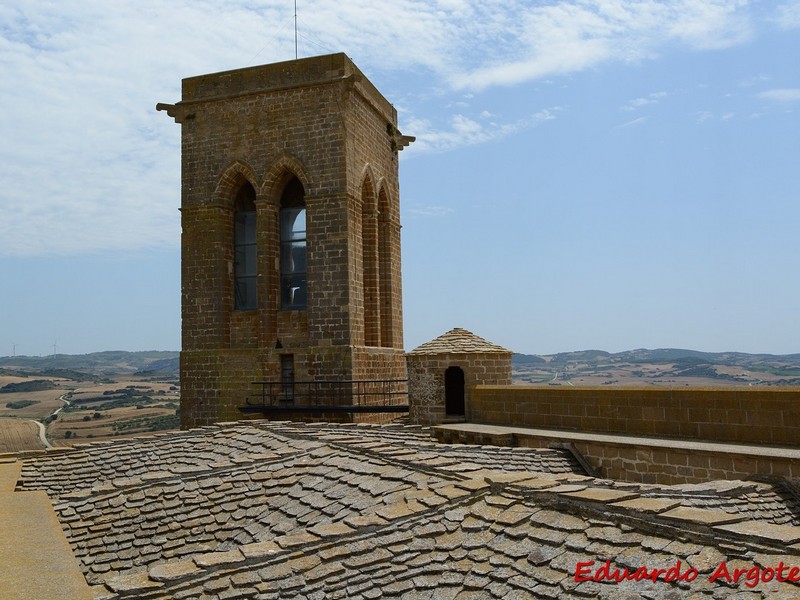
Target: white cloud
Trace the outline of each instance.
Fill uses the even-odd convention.
[[[752,77],[746,79],[739,82],[739,87],[750,87],[761,84],[765,82],[770,80],[769,76],[765,74],[759,74],[759,75]]]
[[[708,111],[701,111],[697,113],[696,120],[697,123],[702,123],[706,122],[715,118],[715,116],[712,112]]]
[[[632,100],[625,104],[621,109],[628,111],[632,111],[645,106],[658,103],[663,98],[667,96],[667,92],[655,92],[649,94],[645,97],[640,97]]]
[[[645,124],[649,119],[649,117],[640,117],[635,119],[634,119],[623,124],[617,127],[617,129],[621,129]]]
[[[430,206],[404,208],[404,212],[411,216],[418,217],[444,217],[454,212],[452,208],[438,205],[432,205]]]
[[[416,141],[408,150],[404,151],[404,156],[444,152],[460,147],[496,141],[508,136],[534,127],[546,121],[554,120],[562,109],[558,107],[552,107],[537,112],[524,119],[509,123],[498,123],[494,121],[485,121],[480,122],[461,114],[452,115],[448,128],[438,129],[429,120],[410,117],[404,119],[406,130],[415,132]]]
[[[787,103],[792,102],[800,101],[800,88],[790,88],[786,89],[774,89],[765,91],[758,94],[758,97],[768,100]]]
[[[182,77],[294,58],[293,4],[284,0],[121,0],[115,3],[102,0],[28,0],[0,5],[0,130],[3,138],[0,155],[0,255],[40,255],[125,250],[178,245],[180,127],[154,108],[155,103],[179,100]],[[747,3],[740,0],[584,0],[532,3],[527,0],[397,0],[393,2],[316,0],[312,6],[298,5],[301,56],[344,50],[374,80],[374,73],[391,78],[398,72],[427,82],[407,92],[449,96],[443,104],[470,101],[476,91],[492,86],[549,78],[597,66],[606,61],[641,61],[678,42],[692,48],[716,48],[737,43],[750,35]],[[459,146],[490,142],[555,118],[557,108],[505,123],[489,113],[471,117],[463,104],[447,126],[432,125],[429,119],[411,119],[400,124],[419,139],[404,153],[445,151]],[[790,23],[796,3],[783,3],[784,26]],[[406,85],[393,80],[389,83],[405,92]]]
[[[800,0],[793,0],[780,4],[777,8],[775,19],[778,24],[783,28],[790,29],[800,28]]]
[[[511,85],[529,80],[578,71],[610,60],[623,61],[638,61],[655,55],[663,46],[678,42],[695,49],[719,49],[746,41],[752,34],[746,0],[682,0],[670,2],[647,0],[624,2],[617,0],[579,0],[571,3],[559,2],[533,6],[521,1],[508,3],[503,27],[483,29],[484,35],[497,37],[493,46],[503,50],[488,54],[482,64],[455,73],[449,78],[455,88],[481,89],[495,85]],[[490,10],[498,11],[497,3],[489,2]]]
[[[736,113],[732,111],[727,111],[720,114],[705,110],[696,113],[695,118],[695,122],[700,124],[712,121],[729,121],[736,117]]]
[[[667,32],[669,37],[683,42],[697,49],[717,49],[724,48],[747,41],[752,35],[752,23],[747,11],[749,4],[748,0],[686,0],[669,4],[676,9],[668,18]]]

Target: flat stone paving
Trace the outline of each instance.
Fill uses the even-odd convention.
[[[20,462],[7,460],[0,460],[0,492],[8,492],[13,491],[20,474],[21,468]]]
[[[110,443],[87,444],[68,452],[44,454],[23,460],[17,490],[46,490],[95,598],[460,598],[798,598],[800,584],[776,580],[775,569],[781,569],[781,579],[800,579],[800,535],[796,499],[777,484],[726,481],[688,486],[656,486],[587,478],[568,451],[440,444],[432,440],[430,429],[403,425],[375,426],[249,421]],[[639,580],[607,581],[604,573],[591,577],[608,559],[610,568],[639,570]],[[664,581],[669,569],[696,570],[693,581]],[[750,587],[744,573],[773,573]],[[642,570],[665,569],[653,582]],[[738,581],[732,581],[735,568],[742,570]]]
[[[68,598],[72,600],[92,599],[93,595],[65,538],[47,495],[42,491],[22,492],[16,493],[0,491],[0,594],[3,598],[28,599]]]

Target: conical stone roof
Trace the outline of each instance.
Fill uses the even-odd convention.
[[[463,328],[454,328],[431,341],[422,344],[407,354],[414,355],[453,354],[497,353],[512,354],[512,351],[484,339]]]

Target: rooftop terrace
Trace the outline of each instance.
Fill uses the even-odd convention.
[[[7,555],[14,556],[6,506],[31,494],[47,493],[53,508],[30,505],[33,514],[55,513],[69,546],[58,561],[76,561],[87,582],[88,598],[436,598],[730,598],[794,598],[800,596],[799,584],[773,579],[749,587],[743,574],[736,583],[720,576],[720,569],[778,569],[783,562],[783,580],[800,564],[800,506],[789,482],[726,481],[672,486],[628,483],[589,477],[566,450],[438,444],[427,428],[399,425],[377,426],[248,421],[115,442],[88,444],[70,450],[1,458],[0,480],[17,491],[0,492],[2,543]],[[584,581],[583,568],[593,573],[608,560],[621,569],[669,569],[679,562],[682,572],[698,571],[694,581],[665,582],[663,573],[654,580]],[[21,592],[24,582],[43,578],[57,584],[59,574],[21,565],[13,581],[2,580],[1,597],[40,597]],[[27,527],[49,528],[42,518]]]

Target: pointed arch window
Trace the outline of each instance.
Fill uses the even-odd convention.
[[[281,197],[280,213],[281,267],[281,307],[285,310],[302,310],[307,308],[307,255],[306,232],[306,210],[303,186],[297,178],[293,177],[288,183]]]
[[[239,310],[253,310],[257,308],[257,257],[255,191],[250,182],[245,182],[238,192],[234,202],[234,309]]]
[[[364,313],[364,342],[366,346],[380,346],[380,327],[381,317],[379,295],[378,234],[377,210],[371,179],[365,179],[362,190],[361,240],[362,244],[362,278]]]
[[[393,320],[395,316],[393,290],[391,227],[388,197],[384,189],[380,189],[378,205],[379,209],[377,241],[378,249],[378,279],[380,302],[380,341],[382,347],[394,347],[395,341]]]

